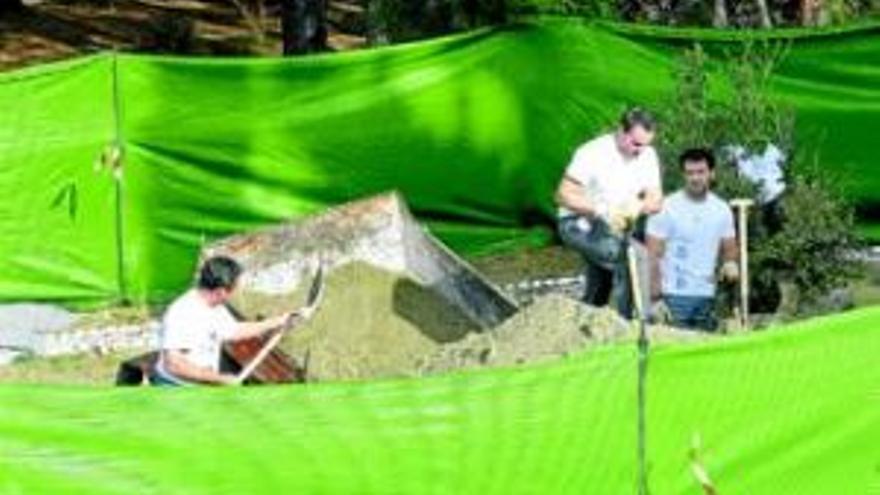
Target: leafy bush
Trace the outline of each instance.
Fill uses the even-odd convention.
[[[731,158],[725,156],[724,147],[733,144],[741,145],[751,152],[760,152],[771,142],[784,151],[788,158],[784,171],[787,187],[776,210],[751,208],[749,218],[749,267],[753,298],[752,307],[757,311],[775,310],[780,300],[780,283],[791,284],[796,290],[796,310],[803,311],[819,297],[855,278],[861,269],[854,255],[861,246],[855,232],[854,212],[829,164],[816,161],[817,151],[797,142],[794,131],[795,113],[769,99],[768,82],[775,66],[786,54],[787,46],[745,44],[737,52],[721,54],[718,65],[697,45],[684,53],[678,68],[676,90],[662,112],[662,135],[659,141],[659,151],[665,164],[664,181],[667,190],[673,190],[683,184],[676,157],[685,148],[699,146],[713,148],[720,159],[716,172],[715,191],[724,198],[750,197],[759,205],[758,188],[738,173]]]

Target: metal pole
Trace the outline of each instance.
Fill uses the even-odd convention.
[[[646,325],[637,265],[635,251],[631,244],[631,240],[627,237],[623,245],[625,250],[628,265],[629,279],[631,286],[631,294],[636,317],[639,323],[637,373],[637,408],[638,412],[637,427],[638,443],[637,447],[638,465],[638,495],[649,495],[647,475],[646,442],[646,380],[648,360],[648,348],[649,344],[646,329]]]
[[[125,225],[124,221],[125,213],[125,196],[123,178],[125,151],[122,120],[122,98],[120,88],[118,60],[118,55],[115,50],[112,55],[112,98],[114,129],[114,135],[113,142],[109,151],[109,161],[105,165],[109,166],[113,175],[115,198],[115,222],[117,269],[117,283],[119,294],[119,301],[123,306],[131,303],[127,283],[127,270],[125,256]]]

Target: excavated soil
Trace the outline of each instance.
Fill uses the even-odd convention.
[[[423,362],[421,369],[424,375],[478,367],[506,366],[555,360],[597,345],[615,342],[636,341],[638,334],[637,326],[620,318],[615,311],[608,308],[595,308],[564,296],[548,295],[538,299],[498,327],[489,332],[469,334],[462,340],[442,347]],[[650,340],[658,342],[706,338],[705,335],[661,326],[651,326],[647,329]]]
[[[284,338],[280,347],[301,362],[307,362],[309,381],[362,380],[366,379],[428,375],[466,368],[512,365],[554,360],[594,345],[636,339],[635,325],[623,320],[611,309],[591,307],[564,296],[551,295],[540,298],[494,329],[483,332],[454,307],[445,302],[441,297],[406,277],[388,272],[362,263],[353,263],[331,272],[328,277],[324,300],[314,319]],[[241,292],[234,305],[247,317],[272,314],[280,308],[290,309],[305,298],[301,291],[291,294],[268,296],[264,294]],[[699,338],[696,334],[660,327],[651,327],[651,339],[658,340]]]
[[[396,274],[361,263],[351,263],[332,271],[327,277],[324,299],[314,318],[283,339],[280,347],[302,363],[307,363],[309,381],[349,380],[416,375],[419,361],[445,344],[459,340],[469,333],[477,331],[478,327],[472,323],[456,308],[434,293],[405,276]],[[267,295],[242,291],[234,302],[235,307],[247,317],[274,314],[281,306],[288,310],[305,299],[302,289],[295,294]]]

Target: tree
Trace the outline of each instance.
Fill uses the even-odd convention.
[[[327,36],[326,19],[326,5],[325,0],[281,0],[281,12],[283,47],[284,55],[302,54],[323,51],[326,47]]]
[[[713,21],[713,26],[719,28],[723,28],[728,26],[728,20],[727,9],[725,0],[715,0],[714,6]]]
[[[765,28],[773,28],[772,24],[769,9],[766,0],[756,0],[760,18],[761,26]]]

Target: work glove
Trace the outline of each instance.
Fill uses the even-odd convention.
[[[624,233],[631,228],[642,212],[642,202],[638,200],[633,200],[618,206],[612,207],[609,212],[608,222],[611,229],[614,233],[619,235]]]
[[[659,299],[651,305],[650,312],[650,320],[655,324],[670,324],[673,320],[671,312],[666,304],[662,299]]]
[[[739,271],[739,267],[736,261],[725,261],[722,265],[719,271],[719,279],[723,282],[734,282],[738,280],[740,275]]]

